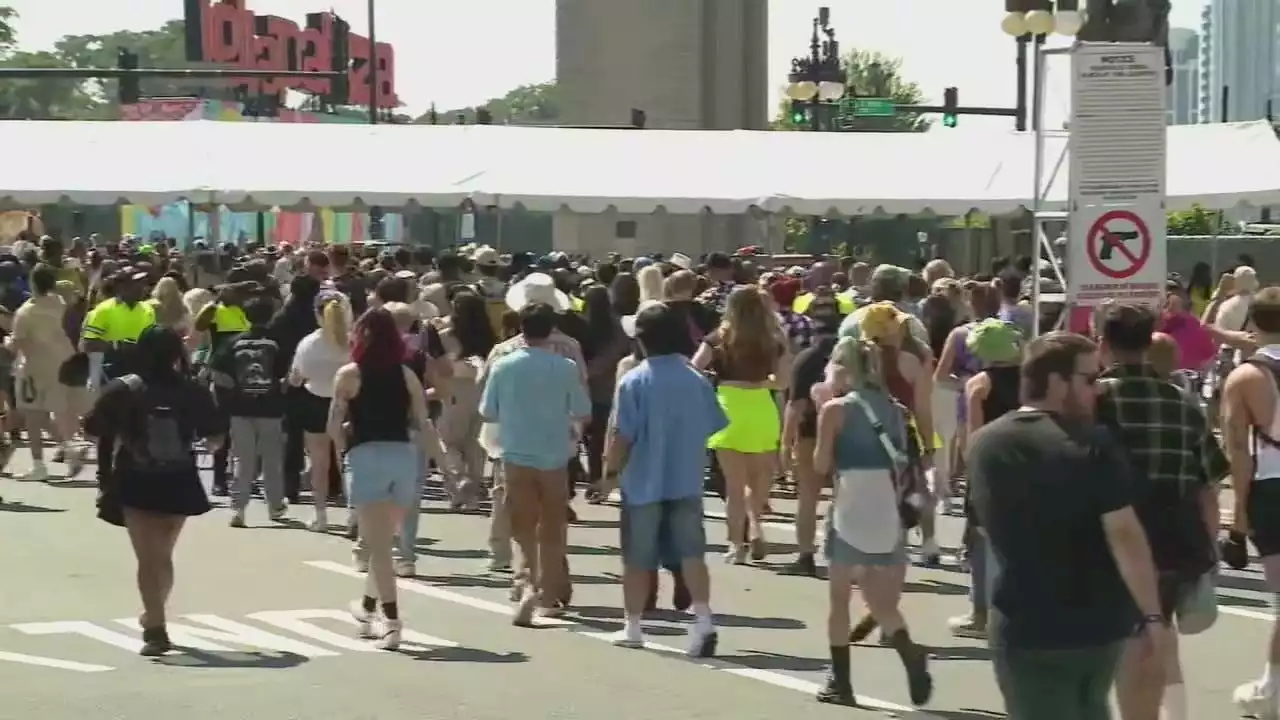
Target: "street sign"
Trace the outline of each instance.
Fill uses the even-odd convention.
[[[1127,205],[1090,207],[1073,213],[1067,250],[1068,299],[1081,307],[1094,307],[1108,300],[1126,303],[1158,305],[1162,299],[1167,268],[1167,250],[1163,211],[1158,205],[1154,206],[1159,221],[1152,223],[1150,208]]]
[[[1068,298],[1079,306],[1094,307],[1105,300],[1152,305],[1161,303],[1167,271],[1166,217],[1164,208],[1167,154],[1163,49],[1149,43],[1078,43],[1071,53],[1072,97],[1069,144]]]
[[[896,113],[894,100],[887,98],[855,97],[842,100],[843,109],[846,113],[851,114],[855,117],[894,117]]]
[[[1148,43],[1081,43],[1072,51],[1072,115],[1070,119],[1070,198],[1080,205],[1136,203],[1144,204],[1151,198],[1164,199],[1166,166],[1166,94],[1163,49]]]

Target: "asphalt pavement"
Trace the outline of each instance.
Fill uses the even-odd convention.
[[[400,652],[381,652],[356,637],[345,607],[362,592],[362,576],[350,567],[350,542],[305,531],[309,508],[292,509],[296,524],[271,524],[260,501],[250,507],[248,529],[228,528],[229,511],[222,508],[189,523],[179,545],[176,588],[170,604],[172,637],[185,649],[154,661],[139,657],[133,560],[124,532],[94,519],[92,465],[76,479],[36,484],[0,478],[0,689],[0,720],[182,717],[186,720],[257,718],[332,720],[450,718],[482,720],[518,717],[636,720],[675,716],[712,720],[905,717],[920,720],[974,720],[1005,717],[983,642],[950,637],[945,620],[967,610],[967,577],[950,557],[940,569],[911,569],[904,606],[914,637],[931,648],[936,694],[923,712],[908,708],[905,678],[892,650],[872,644],[853,648],[853,679],[864,710],[821,705],[811,699],[824,677],[826,592],[822,582],[781,572],[794,553],[789,499],[775,498],[769,538],[776,553],[764,567],[730,567],[709,554],[720,639],[717,659],[697,662],[683,657],[685,618],[668,610],[645,621],[651,646],[644,651],[615,648],[605,638],[621,627],[617,509],[576,504],[581,521],[569,531],[575,602],[568,616],[532,630],[509,625],[508,577],[486,572],[487,517],[448,513],[440,500],[428,500],[420,528],[418,578],[400,580],[402,614],[409,629]],[[1231,690],[1258,673],[1270,627],[1268,603],[1257,568],[1224,576],[1220,596],[1221,618],[1210,632],[1183,640],[1192,717],[1235,718]],[[710,553],[721,551],[724,534],[717,501],[708,501]],[[945,518],[940,537],[954,552],[962,525],[958,518]],[[24,451],[9,466],[15,478],[30,464]]]

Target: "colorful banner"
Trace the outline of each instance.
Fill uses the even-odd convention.
[[[218,243],[258,241],[258,212],[235,212],[220,207],[217,238],[210,237],[211,227],[209,213],[193,211],[186,202],[156,207],[122,206],[120,212],[121,233],[147,237],[156,231],[178,240],[179,247],[187,247],[195,237]],[[365,121],[365,115],[353,113],[339,115],[282,109],[276,118],[244,117],[241,103],[226,101],[182,98],[150,100],[121,107],[121,119],[131,121],[190,121],[335,123],[358,124]],[[311,240],[332,244],[348,244],[354,241],[369,241],[367,214],[355,213],[337,213],[327,209],[310,212],[295,212],[276,209],[264,214],[265,243],[270,244],[290,243],[296,245]],[[407,242],[404,217],[387,211],[384,215],[385,240],[389,242]]]

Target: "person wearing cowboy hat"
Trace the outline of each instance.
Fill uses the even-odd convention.
[[[470,255],[470,259],[478,276],[477,284],[482,291],[483,298],[496,299],[502,296],[505,286],[498,276],[499,271],[502,264],[500,254],[493,248],[486,245],[476,248]]]
[[[517,314],[531,305],[540,303],[548,305],[559,315],[567,313],[572,305],[567,295],[556,289],[553,278],[543,273],[531,273],[508,290],[505,299],[508,308]],[[489,568],[497,570],[509,568],[511,563],[511,529],[507,514],[504,472],[495,472],[495,485],[492,496],[493,509],[491,515],[490,544],[491,559]],[[555,327],[546,339],[539,343],[546,349],[573,361],[578,368],[585,391],[587,380],[586,365],[579,342]],[[484,363],[477,381],[478,389],[482,396],[486,382],[495,363],[505,357],[529,346],[521,333],[495,346]],[[565,599],[572,593],[566,577],[560,599]]]

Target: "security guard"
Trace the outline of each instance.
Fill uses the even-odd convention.
[[[155,324],[154,309],[149,303],[142,302],[146,287],[147,273],[125,268],[112,277],[116,296],[98,304],[87,314],[82,331],[81,350],[100,366],[91,370],[91,377],[98,386],[107,379],[129,374],[132,348],[144,330]],[[115,438],[106,434],[98,439],[97,477],[101,488],[110,482]]]

